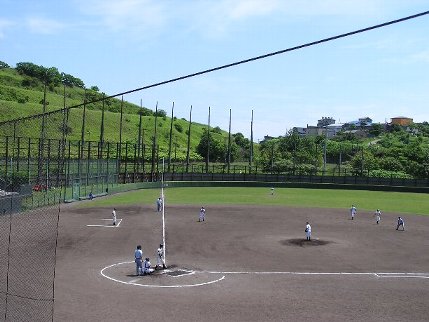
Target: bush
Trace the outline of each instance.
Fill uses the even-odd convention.
[[[154,113],[155,117],[157,114],[157,116],[162,117],[166,117],[167,114],[165,110],[161,109],[158,110],[158,111]]]
[[[183,131],[183,128],[181,124],[177,123],[174,123],[174,128],[180,133],[184,132]]]
[[[0,187],[0,188],[7,191],[15,191],[19,190],[19,189],[22,184],[26,184],[28,181],[28,177],[27,173],[21,172],[17,172],[19,173],[10,174],[5,177],[4,178],[4,182],[0,182],[3,184]]]
[[[411,179],[414,178],[410,175],[402,171],[397,171],[379,170],[372,170],[369,172],[369,176],[371,177],[384,178],[392,178],[407,179]]]

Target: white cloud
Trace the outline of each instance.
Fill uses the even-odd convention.
[[[412,55],[411,58],[413,61],[420,62],[429,63],[429,50],[423,50],[425,51],[421,51]]]
[[[275,0],[226,0],[223,5],[226,10],[226,14],[232,19],[241,19],[250,17],[255,16],[260,16],[270,14],[277,8],[279,7],[279,1]]]
[[[0,39],[4,37],[4,31],[9,28],[16,24],[9,20],[0,19]]]
[[[99,18],[101,24],[112,31],[119,32],[125,31],[131,34],[144,33],[149,33],[163,26],[166,18],[166,12],[165,3],[149,0],[123,0],[119,1],[115,0],[76,0],[80,11],[87,15]]]
[[[26,23],[28,27],[32,33],[51,34],[55,34],[61,31],[65,26],[63,23],[50,19],[35,17],[31,17],[33,18],[28,18]]]
[[[382,4],[386,2],[385,0],[326,0],[322,1],[306,0],[290,0],[282,2],[281,9],[284,14],[311,16],[315,15],[319,16],[324,15],[360,15],[362,14],[367,15],[374,14],[381,8]]]
[[[268,18],[278,14],[284,17],[297,17],[331,15],[364,15],[387,14],[388,12],[385,7],[391,1],[396,2],[396,0],[326,0],[322,1],[310,0],[217,0],[183,1],[167,0],[163,1],[149,0],[74,0],[79,11],[91,18],[91,25],[101,25],[111,31],[116,32],[124,32],[132,37],[158,36],[159,32],[173,29],[213,37],[222,37],[237,23],[244,23],[255,18]]]

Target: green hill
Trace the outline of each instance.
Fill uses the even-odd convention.
[[[142,113],[143,143],[150,146],[154,135],[155,119],[155,112],[149,108],[143,107],[115,98],[102,99],[109,94],[100,93],[95,85],[86,90],[78,78],[60,72],[55,68],[48,69],[29,63],[18,63],[16,68],[11,68],[2,62],[0,66],[0,136],[13,136],[31,138],[41,137],[42,117],[34,117],[30,119],[21,119],[43,113],[45,84],[46,83],[46,97],[45,112],[53,112],[44,119],[45,137],[52,139],[61,139],[63,131],[63,120],[64,114],[60,111],[65,107],[69,108],[68,121],[65,131],[68,140],[81,140],[84,108],[83,101],[89,102],[85,104],[85,141],[99,141],[102,121],[102,111],[104,107],[104,142],[120,142],[120,116],[121,104],[123,109],[122,134],[122,142],[137,143],[140,114]],[[182,160],[186,155],[189,121],[175,118],[172,133],[173,150],[176,146],[177,158]],[[171,119],[164,110],[159,108],[157,122],[157,140],[161,154],[166,154],[168,150]],[[207,126],[203,124],[193,123],[191,127],[190,143],[192,159],[202,159],[197,153],[196,148]],[[63,77],[63,81],[51,80],[44,82],[40,74],[40,67],[44,73],[53,70],[54,75]],[[223,141],[228,133],[217,128],[211,135]],[[77,80],[77,85],[64,85],[66,77]]]

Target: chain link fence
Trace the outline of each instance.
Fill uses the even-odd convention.
[[[54,306],[54,284],[56,257],[56,249],[59,214],[58,199],[57,205],[53,206],[18,212],[9,209],[2,209],[0,216],[0,241],[2,246],[0,250],[0,320],[7,321],[52,321]],[[4,197],[0,197],[2,201],[10,204],[14,203],[13,198],[20,198],[12,195]]]

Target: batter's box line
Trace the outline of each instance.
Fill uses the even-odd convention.
[[[119,227],[120,223],[121,225],[122,219],[118,219],[116,225],[110,224],[112,225],[93,224],[89,224],[85,226],[89,227],[102,227],[115,228]],[[99,219],[101,220],[108,221],[112,221],[112,219]]]

